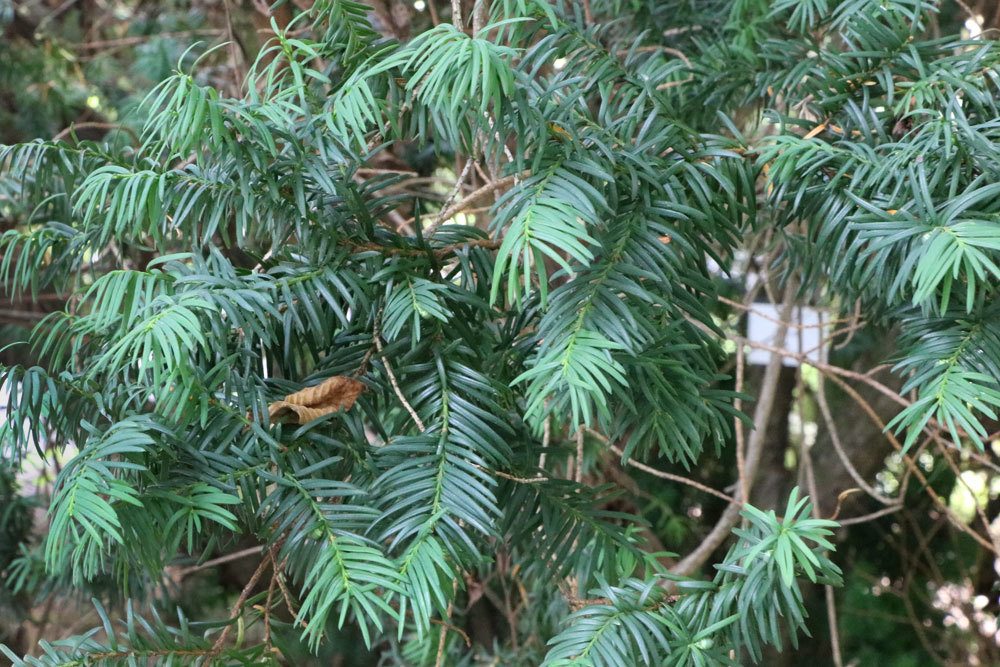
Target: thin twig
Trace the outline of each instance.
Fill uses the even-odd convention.
[[[576,438],[576,456],[574,480],[578,484],[582,482],[583,472],[584,444],[584,427],[580,424],[577,429]]]
[[[163,39],[179,37],[187,37],[195,35],[221,35],[226,31],[218,29],[195,29],[191,30],[168,32],[162,32],[153,34],[127,37],[114,39],[89,41],[72,45],[73,52],[84,50],[99,50],[124,46],[131,46],[155,39]]]
[[[471,639],[467,633],[462,629],[454,625],[449,624],[439,619],[429,619],[432,624],[442,625],[443,629],[454,631],[459,634],[463,639],[467,647],[471,647]]]
[[[23,322],[36,322],[41,320],[48,316],[49,312],[41,312],[13,310],[0,311],[0,321]]]
[[[76,0],[64,0],[64,2],[42,18],[38,23],[35,29],[36,32],[41,32],[47,25],[49,23],[62,14],[69,10],[72,6],[76,4]]]
[[[861,300],[857,299],[855,302],[854,309],[850,318],[852,326],[851,327],[846,338],[834,347],[835,350],[840,350],[846,348],[848,344],[852,341],[856,333],[860,328],[861,314]]]
[[[483,28],[486,16],[486,12],[483,0],[475,0],[472,12],[473,14],[472,36],[476,37]]]
[[[701,31],[704,27],[700,25],[692,25],[688,26],[685,26],[664,30],[662,34],[666,37],[670,37],[691,32]]]
[[[390,209],[387,213],[387,215],[395,226],[398,233],[403,233],[409,235],[413,235],[414,231],[408,220],[398,211],[394,209]]]
[[[982,546],[991,552],[997,554],[996,545],[965,524],[943,500],[938,495],[910,455],[904,454],[902,445],[891,431],[886,431],[883,420],[855,389],[834,374],[827,376],[844,390],[861,408],[878,428],[885,433],[885,436],[900,455],[907,466],[920,483],[925,492],[937,508],[946,515],[953,525],[959,530],[967,534]]]
[[[659,91],[668,89],[684,85],[693,81],[695,79],[693,72],[684,79],[676,81],[670,81],[659,84],[656,89]],[[691,69],[691,64],[689,59],[680,51],[675,49],[671,49],[667,47],[663,47],[663,50],[671,52],[674,54],[679,56],[685,63],[689,70]]]
[[[444,658],[447,633],[449,627],[454,605],[453,599],[456,591],[457,593],[458,580],[456,579],[453,584],[453,591],[452,600],[450,600],[446,611],[446,616],[444,620],[440,631],[436,658],[435,661],[435,667],[442,667]]]
[[[740,504],[737,499],[713,488],[691,479],[683,476],[659,470],[636,460],[630,458],[624,461],[627,465],[657,477],[689,486],[696,489],[719,498],[731,504]],[[610,449],[620,457],[624,457],[624,451],[616,445],[610,445]]]
[[[382,312],[380,310],[376,316],[373,334],[374,341],[380,357],[382,361],[391,385],[398,398],[403,406],[407,411],[421,432],[426,430],[423,422],[403,393],[399,385],[394,372],[388,358],[385,354],[381,340],[379,326]]]
[[[804,353],[800,353],[781,347],[753,341],[738,335],[731,338],[738,344],[742,343],[756,349],[764,350],[797,360],[801,363],[807,364],[828,375],[852,379],[872,387],[904,408],[910,406],[912,402],[887,386],[871,377],[872,371],[861,373],[829,364],[810,358]],[[923,428],[935,440],[941,440],[940,435],[934,429],[941,430],[941,425],[936,418],[931,418]],[[960,435],[964,433],[960,428],[959,430]]]
[[[475,466],[478,468],[499,477],[523,484],[535,484],[549,481],[548,477],[540,476],[526,478],[513,475],[497,470],[490,470],[480,466]]]
[[[256,546],[221,556],[181,570],[176,575],[180,580],[193,573],[247,557],[253,555],[261,553],[263,546]]]
[[[415,257],[422,256],[426,257],[427,251],[421,248],[401,248],[381,245],[373,243],[348,243],[344,243],[353,250],[359,252],[371,251],[389,255],[411,256]],[[469,239],[437,248],[433,250],[434,255],[440,259],[464,247],[479,247],[493,250],[500,247],[501,241],[490,239]]]
[[[843,667],[835,598],[832,585],[826,584],[824,588],[827,615],[831,641],[832,659],[835,667]],[[816,501],[819,497],[810,449],[803,440],[801,445],[802,459],[802,466],[806,477],[808,491],[814,501],[811,512],[814,519],[821,519],[820,508]],[[804,393],[800,388],[799,401],[804,400]],[[800,385],[802,382],[801,365],[798,373]],[[804,429],[804,421],[800,419],[803,431]],[[838,513],[840,500],[843,494],[838,499]],[[800,418],[802,413],[800,404]]]
[[[398,169],[370,168],[363,167],[355,170],[355,173],[361,175],[396,175],[417,176],[418,172],[412,170]],[[432,182],[439,180],[434,177],[428,177],[428,181]],[[408,183],[419,179],[415,178],[407,181]]]
[[[732,339],[738,344],[742,343],[756,349],[764,350],[780,356],[796,359],[813,367],[822,372],[858,381],[870,386],[904,407],[908,406],[910,402],[885,385],[864,374],[808,358],[803,354],[775,345],[771,345],[751,340],[735,335]]]
[[[831,636],[832,659],[835,667],[843,667],[843,662],[837,612],[836,606],[835,593],[832,584],[828,584],[824,585],[829,628]]]
[[[268,590],[263,612],[264,640],[264,644],[268,653],[273,651],[271,632],[271,613],[273,602],[273,597],[280,571],[276,565],[276,552],[278,545],[274,544],[269,551],[269,557],[272,564],[272,575],[269,583]]]
[[[838,521],[841,527],[855,525],[868,522],[887,515],[892,514],[904,509],[904,505],[899,504],[890,506],[868,514],[856,517],[852,517]]]
[[[233,627],[233,622],[241,615],[244,604],[249,597],[261,576],[269,563],[272,564],[270,554],[261,560],[258,566],[245,586],[231,611],[229,618],[229,624],[227,624],[209,652],[208,656],[216,656],[222,652],[226,641]]]
[[[738,395],[743,392],[745,369],[744,345],[737,345],[736,356],[736,373],[734,390],[737,395],[734,401],[734,409],[737,414],[734,418],[734,426],[737,466],[739,482],[739,495],[743,498],[748,497],[749,491],[745,467],[745,435],[743,422],[740,416],[743,407],[742,400]]]
[[[229,54],[234,77],[234,92],[238,94],[244,75],[242,68],[240,65],[241,58],[240,47],[237,41],[233,25],[230,7],[230,0],[224,0],[222,1],[226,23],[226,33],[227,37]]]
[[[782,353],[773,351],[761,383],[760,395],[757,402],[754,414],[754,430],[749,439],[746,454],[746,463],[747,495],[751,490],[760,460],[767,432],[768,425],[773,410],[782,363]],[[739,503],[730,504],[725,510],[715,526],[696,548],[672,568],[673,573],[687,576],[698,570],[718,547],[724,542],[739,519],[742,503],[748,502],[748,496],[741,495]],[[775,336],[775,342],[784,341],[787,331],[787,323],[790,319],[794,303],[796,281],[790,278],[786,283],[781,314],[782,324],[778,325]]]
[[[293,618],[298,618],[298,612],[291,593],[288,589],[285,581],[283,572],[287,561],[287,556],[277,568],[279,573],[277,581],[286,607]],[[306,629],[307,625],[303,619],[299,619],[299,624]]]
[[[432,231],[438,224],[451,218],[456,214],[471,208],[471,205],[484,196],[502,188],[512,183],[523,174],[518,174],[505,177],[491,183],[485,185],[474,191],[460,201],[444,208],[443,212],[437,217],[438,222],[435,223],[434,228],[429,229],[427,233]]]
[[[903,584],[903,593],[901,596],[903,602],[912,627],[925,651],[940,665],[946,665],[950,663],[935,649],[934,644],[927,637],[922,624],[915,611],[909,592],[912,582],[912,575],[907,568]]]
[[[976,513],[982,524],[985,534],[990,538],[994,545],[994,552],[1000,555],[1000,540],[994,537],[990,521],[987,517],[982,506],[976,499],[976,494],[968,483],[958,467],[952,459],[950,452],[940,440],[935,439],[935,444],[942,457],[958,481],[965,489],[974,503]]]
[[[862,491],[860,488],[854,487],[843,490],[838,494],[835,508],[832,514],[827,520],[836,521],[840,514],[841,513],[844,501],[851,496]]]
[[[749,305],[721,296],[716,297],[718,301],[742,311],[752,313],[760,318],[776,324],[781,324],[780,319],[754,308],[752,303]],[[824,322],[821,321],[814,324],[804,324],[792,322],[787,323],[787,328],[795,330],[808,329],[821,329],[827,325],[838,324],[846,322],[851,322],[855,318],[840,318]]]
[[[547,414],[543,423],[542,446],[542,451],[539,458],[539,470],[544,472],[546,463],[547,451],[551,441],[551,414]],[[542,475],[541,471],[538,475]]]
[[[965,11],[969,18],[973,21],[982,29],[983,26],[982,21],[982,17],[976,12],[963,0],[955,0],[955,2],[959,7]]]
[[[275,248],[273,246],[267,250],[267,251],[257,264],[252,268],[251,273],[258,273],[262,269],[264,264],[271,259],[274,253]]]
[[[853,465],[842,444],[836,423],[833,418],[825,392],[824,374],[819,372],[815,394],[815,397],[827,429],[831,443],[840,461],[855,483],[866,493],[880,503],[887,506],[895,504],[894,500],[885,496],[869,485]],[[821,346],[825,340],[821,328]],[[840,498],[838,498],[838,512],[840,504]],[[819,320],[822,324],[822,316]]]
[[[465,181],[475,162],[475,158],[469,157],[462,171],[458,177],[453,188],[442,206],[441,212],[434,221],[423,233],[428,236],[432,235],[445,219],[451,216],[444,216],[455,200],[464,185]]]
[[[75,122],[66,127],[53,137],[53,141],[59,141],[74,132],[75,130],[89,128],[95,129],[118,130],[127,133],[136,143],[140,143],[140,139],[134,130],[127,126],[119,123],[115,123],[91,121],[86,121],[82,122]]]

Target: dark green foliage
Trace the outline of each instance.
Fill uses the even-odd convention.
[[[604,583],[592,592],[600,601],[576,612],[566,620],[567,627],[549,643],[553,646],[543,665],[632,665],[636,664],[689,665],[737,664],[728,653],[735,646],[743,646],[756,661],[760,659],[762,644],[781,645],[781,626],[787,623],[794,633],[805,628],[801,593],[795,578],[798,571],[811,579],[840,585],[840,571],[822,552],[833,547],[826,539],[834,522],[808,518],[812,507],[793,490],[783,521],[777,519],[773,511],[767,514],[748,506],[744,513],[750,528],[736,532],[740,539],[728,554],[713,582],[676,582],[681,598],[668,595],[656,580],[624,579],[619,587]]]
[[[319,651],[332,629],[352,625],[368,645],[386,644],[401,664],[473,659],[454,636],[442,635],[466,589],[507,563],[537,595],[523,613],[550,646],[491,647],[495,659],[549,665],[736,664],[807,630],[800,581],[840,584],[826,522],[794,491],[782,518],[745,505],[735,542],[710,582],[667,575],[637,530],[642,520],[614,506],[614,486],[586,484],[595,457],[568,461],[575,434],[593,432],[622,445],[625,457],[695,466],[706,448],[717,451],[731,439],[735,394],[725,388],[723,333],[712,313],[716,287],[709,263],[727,267],[745,234],[770,227],[787,242],[778,272],[800,271],[807,285],[905,328],[898,369],[920,397],[892,422],[912,444],[933,417],[959,441],[986,437],[982,419],[1000,408],[996,292],[1000,279],[999,189],[995,184],[997,45],[923,39],[930,2],[736,0],[687,42],[693,58],[672,58],[636,26],[670,22],[651,2],[629,18],[586,26],[580,9],[541,0],[494,0],[485,26],[472,35],[445,22],[403,43],[381,38],[361,4],[323,0],[296,17],[295,30],[278,26],[236,98],[198,76],[204,62],[185,57],[137,109],[136,141],[43,140],[0,147],[0,190],[18,205],[1,204],[18,224],[0,237],[0,280],[11,295],[58,292],[68,303],[30,333],[39,366],[4,368],[10,416],[0,433],[0,456],[16,462],[54,433],[54,446],[79,448],[57,479],[46,540],[10,566],[11,581],[29,591],[46,575],[79,586],[108,577],[136,599],[149,596],[170,562],[214,553],[249,535],[301,595],[293,622],[274,621],[278,644],[298,638]],[[251,663],[275,660],[267,644],[212,646],[237,624],[263,622],[260,595],[244,599],[241,614],[199,627],[180,618],[176,627],[129,612],[121,632],[98,604],[106,640],[84,635],[19,664]],[[497,181],[509,182],[481,219],[440,216],[439,202],[404,189],[411,176],[362,171],[398,142],[471,157]],[[306,424],[272,423],[267,404],[336,376],[351,376],[366,386],[356,405]],[[727,115],[751,105],[771,105],[779,93],[785,99],[768,136],[751,142]],[[574,612],[559,587],[592,595]],[[595,10],[609,16],[627,3],[594,1]]]
[[[1000,352],[995,342],[982,341],[981,354],[970,355],[968,337],[982,328],[991,333],[1000,275],[1000,198],[995,179],[1000,49],[994,41],[943,39],[925,40],[922,34],[937,3],[920,1],[881,3],[858,0],[826,7],[826,2],[776,3],[775,12],[792,11],[788,34],[763,42],[765,48],[795,49],[801,58],[792,80],[786,70],[763,74],[754,85],[758,96],[780,88],[799,117],[775,116],[774,121],[785,129],[762,149],[757,163],[768,168],[769,197],[780,223],[802,220],[805,225],[790,241],[809,271],[827,275],[843,300],[861,299],[866,311],[903,324],[905,334],[899,370],[914,371],[906,388],[918,390],[921,399],[894,421],[894,428],[907,431],[906,446],[911,445],[932,416],[944,425],[956,441],[967,437],[981,446],[986,434],[980,421],[995,418],[1000,401],[1000,380],[981,366]],[[754,29],[771,34],[776,24],[759,23]]]

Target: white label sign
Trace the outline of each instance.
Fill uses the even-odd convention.
[[[794,307],[789,327],[786,332],[784,343],[778,346],[797,354],[802,355],[810,361],[823,362],[826,357],[826,349],[821,349],[820,322],[821,311],[808,306]],[[753,303],[748,314],[747,337],[750,342],[774,347],[776,343],[775,338],[779,327],[781,304]],[[770,361],[771,351],[752,347],[746,360],[751,364],[765,365]],[[782,363],[786,366],[794,367],[799,365],[799,359],[784,355]],[[828,318],[823,317],[823,326],[827,328]]]

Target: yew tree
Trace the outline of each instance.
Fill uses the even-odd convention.
[[[316,0],[255,7],[267,20],[263,48],[251,53],[235,38],[196,43],[111,131],[89,138],[69,127],[61,136],[0,146],[0,216],[11,222],[0,240],[0,283],[21,302],[56,293],[61,306],[33,325],[27,341],[34,362],[1,371],[9,402],[0,437],[0,456],[14,468],[33,455],[61,461],[47,506],[44,538],[23,545],[5,568],[6,585],[16,591],[63,590],[94,596],[99,625],[21,658],[5,649],[14,664],[295,664],[296,650],[319,652],[338,637],[355,636],[389,665],[721,665],[759,662],[769,650],[795,651],[798,635],[824,629],[802,597],[811,585],[840,586],[831,507],[814,508],[815,471],[809,466],[777,508],[750,504],[783,359],[806,364],[841,383],[852,372],[786,348],[799,304],[823,307],[834,341],[854,334],[835,329],[857,313],[895,338],[892,362],[903,400],[882,426],[904,457],[937,441],[949,452],[982,452],[1000,404],[1000,47],[989,39],[940,36],[936,2],[916,0],[720,0],[709,2],[485,0],[424,3],[404,26],[382,1],[375,10],[349,0]],[[699,542],[682,554],[667,554],[622,471],[651,470],[655,486],[686,485],[720,506]],[[170,573],[249,546],[254,549],[252,572],[224,611],[190,618],[169,605]],[[467,627],[478,601],[508,595],[492,646],[470,641]],[[756,300],[774,302],[775,339],[749,341],[734,322]],[[750,345],[768,354],[755,395],[743,387]],[[698,470],[727,464],[728,488],[700,488]],[[733,280],[759,279],[734,297]]]

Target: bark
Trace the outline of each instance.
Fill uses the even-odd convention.
[[[885,459],[894,449],[880,429],[860,410],[852,399],[844,394],[834,385],[826,383],[826,392],[834,423],[848,458],[862,478],[872,485],[876,475],[883,467]],[[830,433],[821,422],[817,440],[811,451],[819,497],[814,500],[823,517],[832,515],[836,508],[838,495],[845,490],[858,487],[842,463],[832,443]],[[865,385],[853,385],[886,423],[899,412],[900,406],[889,397]],[[876,510],[881,506],[859,492],[843,502],[840,517],[845,518]],[[898,391],[901,382],[887,370],[875,375],[875,379]],[[855,364],[856,370],[863,370],[863,365]]]
[[[786,454],[790,444],[789,437],[789,416],[794,406],[793,393],[796,382],[796,368],[782,366],[776,391],[774,410],[761,456],[760,469],[750,495],[752,505],[764,508],[781,507],[794,483],[794,478],[786,467]],[[746,373],[746,391],[757,396],[764,371],[764,366],[748,366]]]

